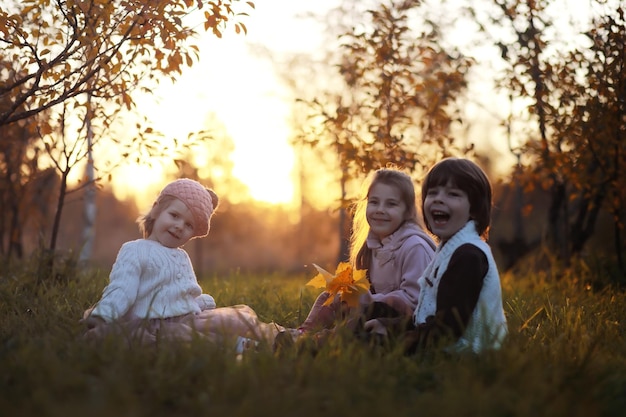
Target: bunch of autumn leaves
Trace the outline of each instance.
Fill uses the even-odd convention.
[[[338,295],[341,301],[351,307],[355,307],[359,305],[359,299],[361,295],[368,292],[371,287],[366,275],[366,270],[353,270],[350,264],[342,261],[338,265],[334,274],[327,271],[315,264],[312,265],[317,269],[318,274],[305,285],[323,289],[330,294],[324,305],[330,305],[335,299]]]

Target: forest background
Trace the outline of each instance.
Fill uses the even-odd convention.
[[[326,14],[307,16],[323,26],[328,37],[325,50],[284,57],[264,51],[291,94],[290,139],[297,162],[292,175],[298,194],[290,206],[256,202],[232,173],[232,139],[215,115],[206,115],[206,128],[181,138],[167,138],[143,119],[135,97],[148,94],[165,79],[174,82],[190,67],[202,59],[205,52],[194,43],[200,27],[220,40],[226,30],[253,37],[245,25],[256,16],[254,3],[234,1],[127,2],[125,8],[116,2],[83,1],[54,4],[35,0],[7,3],[0,8],[2,83],[0,87],[1,254],[9,262],[43,254],[47,261],[67,258],[109,268],[122,242],[139,237],[134,220],[146,209],[145,202],[117,198],[111,185],[123,165],[166,165],[163,183],[180,176],[196,178],[214,189],[223,197],[208,238],[192,241],[187,247],[199,275],[237,271],[301,273],[313,262],[330,268],[345,256],[351,207],[365,174],[378,167],[394,164],[412,173],[418,186],[428,167],[445,156],[464,156],[476,160],[491,176],[495,191],[495,208],[490,241],[503,271],[520,265],[538,270],[567,265],[575,258],[608,260],[614,267],[608,279],[624,284],[625,157],[626,105],[626,26],[620,1],[590,0],[581,16],[563,0],[525,2],[521,0],[340,2]],[[269,164],[279,164],[269,147],[263,156]],[[139,178],[121,178],[129,183]]]

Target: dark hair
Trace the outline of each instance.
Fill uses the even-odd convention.
[[[450,157],[442,160],[433,166],[427,174],[422,184],[422,213],[424,213],[424,202],[429,190],[434,187],[450,184],[462,190],[467,193],[470,206],[470,216],[475,221],[477,232],[479,235],[486,239],[488,236],[491,218],[492,196],[492,189],[489,180],[483,170],[475,163],[467,159]],[[425,221],[427,229],[432,232],[427,222]]]

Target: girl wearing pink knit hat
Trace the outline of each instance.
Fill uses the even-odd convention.
[[[122,336],[128,343],[151,344],[167,339],[188,341],[198,337],[221,343],[235,343],[235,339],[247,338],[257,341],[265,340],[271,343],[277,332],[284,329],[274,324],[260,322],[256,314],[249,306],[241,305],[217,308],[213,297],[203,292],[198,282],[189,256],[182,246],[192,239],[207,236],[210,229],[210,220],[219,202],[218,196],[210,189],[191,179],[179,179],[168,184],[161,192],[148,213],[137,220],[144,238],[123,243],[110,273],[109,281],[100,300],[91,308],[85,311],[82,321],[87,325],[86,339],[97,339],[111,335]]]

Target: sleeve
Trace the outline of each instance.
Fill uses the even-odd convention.
[[[109,278],[109,283],[103,291],[103,295],[91,312],[91,315],[100,317],[107,322],[111,322],[118,319],[127,313],[135,301],[137,297],[142,268],[140,258],[135,247],[132,245],[124,244],[120,250],[111,271]]]
[[[216,308],[216,303],[214,299],[211,295],[207,294],[202,294],[196,298],[196,300],[199,306],[201,311],[208,310]]]
[[[402,256],[400,268],[401,277],[400,284],[398,289],[385,294],[373,294],[373,301],[385,302],[396,307],[397,302],[387,301],[391,299],[401,299],[407,309],[406,313],[411,315],[417,306],[420,291],[418,283],[418,279],[422,274],[432,258],[423,243],[420,239],[407,249]]]
[[[447,269],[441,278],[437,295],[437,321],[452,332],[456,338],[461,336],[468,323],[477,304],[484,278],[489,268],[487,257],[477,246],[466,244],[458,248],[452,256]]]
[[[468,323],[477,304],[484,278],[489,268],[487,257],[479,248],[471,244],[463,244],[452,255],[447,268],[440,279],[437,295],[437,304],[435,316],[428,316],[425,322],[417,325],[409,339],[419,347],[425,347],[430,344],[434,343],[442,337],[447,336],[456,339],[461,337]],[[410,350],[415,350],[415,345]]]

